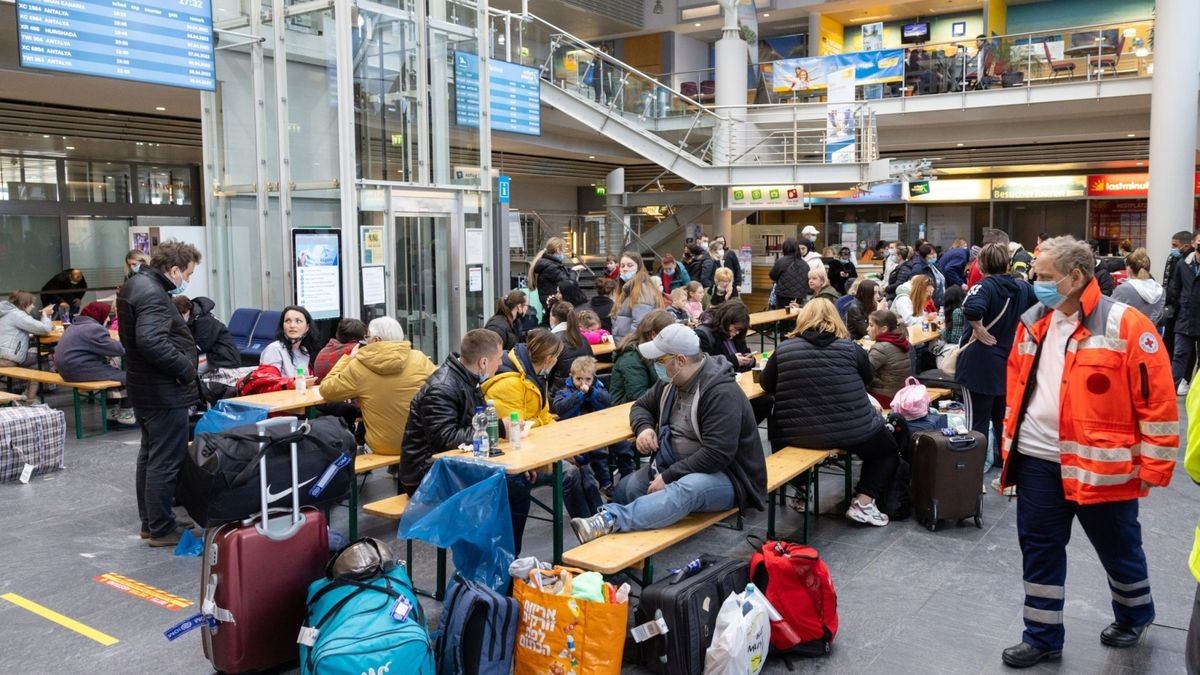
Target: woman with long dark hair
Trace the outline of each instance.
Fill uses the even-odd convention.
[[[809,265],[800,252],[800,246],[795,238],[788,238],[783,242],[780,256],[768,275],[774,283],[775,302],[771,308],[786,308],[793,302],[802,305],[809,293],[808,282]]]
[[[311,314],[304,308],[299,306],[286,306],[282,312],[274,341],[265,348],[260,356],[259,366],[269,365],[277,367],[281,375],[288,377],[296,375],[299,369],[303,369],[306,375],[311,374],[310,359],[315,358],[320,349]]]
[[[846,313],[846,324],[851,339],[857,341],[866,337],[868,330],[868,317],[879,308],[879,304],[882,299],[881,289],[877,282],[873,280],[865,279],[860,282]]]
[[[564,349],[558,357],[550,379],[551,392],[556,392],[570,376],[570,368],[575,359],[582,356],[593,356],[590,344],[580,331],[578,323],[578,313],[573,304],[565,300],[559,300],[551,309],[550,316],[551,330],[564,344]]]
[[[500,336],[505,350],[511,349],[518,343],[522,341],[524,332],[521,327],[520,320],[528,312],[529,306],[527,297],[522,290],[514,290],[498,300],[496,312],[483,327],[496,333]]]

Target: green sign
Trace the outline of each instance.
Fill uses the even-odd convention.
[[[928,181],[909,182],[909,196],[915,196],[928,195],[930,192],[930,185]]]
[[[391,134],[391,144],[394,146],[400,146],[404,143],[404,138],[403,134]]]
[[[595,186],[595,196],[606,196],[607,192],[605,186]]]

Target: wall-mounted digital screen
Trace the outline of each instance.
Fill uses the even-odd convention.
[[[211,91],[215,85],[211,0],[18,0],[17,6],[19,53],[21,67],[51,70]]]
[[[921,43],[929,41],[930,31],[930,24],[927,21],[902,25],[901,40],[903,44]]]
[[[519,65],[492,58],[489,62],[489,115],[491,131],[504,131],[529,135],[540,135],[540,81],[538,69]],[[480,77],[479,58],[474,54],[455,51],[456,125],[476,127],[480,125]]]

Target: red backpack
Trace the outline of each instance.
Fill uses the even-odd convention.
[[[263,365],[258,367],[239,382],[237,387],[239,396],[244,396],[285,390],[293,387],[293,380],[283,376],[275,366]]]
[[[807,656],[820,656],[828,654],[838,628],[837,602],[836,593],[828,570],[815,548],[784,541],[766,541],[750,560],[750,580],[763,592],[768,600],[782,616],[782,620],[771,622],[771,647],[773,652]]]

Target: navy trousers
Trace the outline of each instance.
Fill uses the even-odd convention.
[[[1042,650],[1062,649],[1064,638],[1063,613],[1067,568],[1066,547],[1070,538],[1073,520],[1077,517],[1107,574],[1115,620],[1122,625],[1141,626],[1153,620],[1155,614],[1138,518],[1138,500],[1131,500],[1082,506],[1064,499],[1060,464],[1022,455],[1014,455],[1009,458],[1016,472],[1018,536],[1023,557],[1025,643]]]

